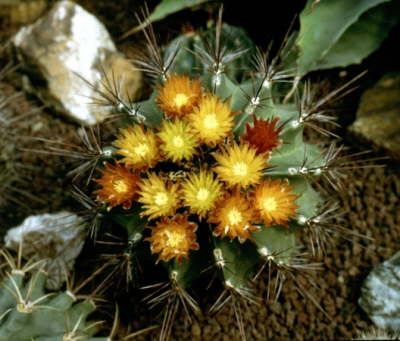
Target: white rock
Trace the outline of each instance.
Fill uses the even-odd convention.
[[[361,289],[361,296],[359,300],[359,303],[361,307],[369,316],[376,326],[385,330],[389,329],[396,332],[400,332],[400,251],[393,256],[393,257],[374,268],[365,280]]]
[[[27,217],[20,226],[10,229],[5,236],[5,244],[8,249],[18,250],[22,241],[22,256],[33,261],[44,260],[44,269],[48,274],[48,279],[45,287],[54,290],[59,289],[66,280],[66,276],[73,267],[76,258],[79,254],[83,246],[86,234],[86,227],[82,218],[72,213],[65,211],[57,213],[36,215]]]
[[[100,87],[104,76],[101,71],[101,66],[105,67],[105,71],[113,65],[113,60],[120,58],[126,60],[117,51],[106,28],[94,16],[72,1],[59,1],[48,14],[30,26],[24,27],[16,34],[12,41],[16,49],[17,55],[27,71],[32,73],[33,69],[35,79],[32,83],[36,93],[45,103],[49,104],[58,111],[67,115],[80,123],[88,125],[102,121],[108,112],[96,110],[91,103],[93,98],[98,98],[98,93],[84,81],[80,77],[86,80],[96,88]],[[135,81],[133,86],[129,83],[129,96],[134,97],[141,84],[141,74],[130,63],[125,63],[126,68],[120,74],[132,74]],[[44,79],[44,82],[36,82],[38,77]],[[39,83],[43,83],[43,86],[35,85]]]

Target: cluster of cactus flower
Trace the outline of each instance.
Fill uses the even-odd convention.
[[[95,181],[103,187],[95,191],[98,200],[106,203],[109,209],[119,205],[126,209],[131,208],[132,202],[137,201],[142,207],[141,217],[146,217],[153,235],[145,239],[150,243],[152,252],[158,254],[158,260],[167,261],[174,259],[179,262],[184,258],[189,258],[189,252],[200,249],[195,232],[198,228],[211,229],[214,237],[236,239],[241,243],[251,239],[251,233],[275,225],[287,225],[290,218],[296,218],[296,200],[299,196],[293,193],[287,179],[274,179],[268,176],[268,161],[274,151],[282,142],[279,135],[284,126],[277,126],[279,119],[254,119],[253,126],[247,125],[245,134],[236,139],[233,130],[236,113],[231,110],[229,99],[224,101],[219,96],[207,91],[200,81],[184,76],[171,74],[160,88],[156,103],[161,109],[165,117],[160,127],[148,128],[142,124],[134,124],[122,129],[113,144],[117,149],[116,154],[121,157],[114,163],[105,163],[101,178]]]

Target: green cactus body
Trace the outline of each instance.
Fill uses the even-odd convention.
[[[27,341],[41,341],[45,340],[52,341],[75,340],[106,340],[106,338],[91,338],[98,330],[99,324],[87,321],[88,315],[95,310],[95,303],[90,300],[79,301],[71,292],[65,292],[45,293],[44,288],[47,276],[45,272],[38,270],[33,270],[29,279],[26,278],[28,274],[21,270],[14,270],[4,277],[0,286],[0,340]]]

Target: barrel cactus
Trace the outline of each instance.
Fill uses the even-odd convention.
[[[294,79],[292,72],[284,67],[290,41],[286,38],[275,59],[255,48],[240,50],[233,44],[224,45],[221,12],[212,38],[190,34],[180,37],[162,52],[151,26],[145,32],[148,45],[146,58],[136,61],[140,68],[155,78],[154,90],[149,99],[139,103],[128,103],[113,79],[100,94],[102,98],[99,103],[116,106],[123,126],[109,146],[102,146],[95,160],[103,160],[94,179],[97,187],[90,197],[77,187],[77,195],[97,219],[100,215],[126,229],[129,241],[126,252],[132,260],[141,261],[146,253],[140,251],[147,248],[153,256],[153,262],[164,266],[169,278],[166,284],[155,286],[157,293],[148,297],[151,304],[166,302],[167,308],[160,339],[167,339],[179,304],[196,312],[200,310],[195,300],[189,295],[188,290],[198,278],[212,271],[225,289],[210,310],[215,313],[228,302],[233,303],[243,340],[245,335],[238,305],[241,300],[256,304],[257,298],[252,291],[250,283],[264,269],[269,271],[268,295],[278,297],[284,280],[290,277],[301,293],[303,288],[300,277],[317,268],[317,264],[308,262],[298,245],[298,234],[305,233],[309,236],[311,254],[316,256],[322,253],[326,236],[335,229],[329,222],[335,210],[312,185],[322,177],[336,187],[341,169],[349,160],[339,158],[340,147],[331,146],[327,152],[303,139],[304,126],[316,128],[323,133],[330,133],[326,128],[318,128],[318,121],[331,124],[335,120],[322,110],[323,105],[342,91],[342,87],[323,98],[315,98],[308,83],[299,87],[299,95],[285,102],[285,85]],[[248,71],[237,74],[231,67],[234,63],[241,66],[245,60]],[[181,46],[193,47],[193,52]],[[245,55],[254,52],[252,59]]]

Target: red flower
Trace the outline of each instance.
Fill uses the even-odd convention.
[[[257,119],[256,116],[253,116],[254,125],[252,128],[248,123],[246,126],[246,133],[242,136],[242,140],[248,142],[249,144],[257,149],[257,154],[269,153],[275,148],[280,146],[282,142],[279,135],[283,128],[283,126],[277,128],[276,125],[280,118],[266,119],[268,120]]]

